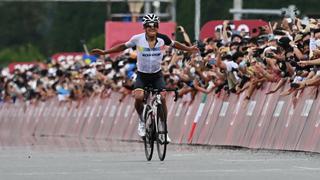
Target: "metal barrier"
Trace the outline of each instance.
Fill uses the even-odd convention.
[[[258,149],[272,149],[320,152],[320,144],[318,140],[320,136],[320,103],[315,95],[315,89],[309,87],[299,94],[296,104],[291,96],[280,97],[281,90],[288,89],[288,85],[274,94],[265,95],[275,84],[270,83],[257,90],[249,100],[245,99],[245,93],[239,95],[222,92],[220,96],[213,94],[206,95],[201,93],[197,94],[194,101],[191,105],[184,99],[173,102],[172,94],[168,94],[167,98],[168,114],[168,131],[173,143],[184,144],[200,144],[234,146],[239,146]],[[130,95],[120,102],[120,94],[114,91],[110,97],[103,99],[99,97],[84,100],[79,107],[74,101],[71,106],[67,103],[61,103],[54,99],[44,102],[40,102],[36,105],[29,105],[25,110],[23,102],[5,103],[0,105],[0,144],[7,144],[11,142],[28,143],[37,141],[38,137],[47,137],[44,143],[53,144],[67,148],[78,146],[80,144],[59,143],[52,137],[77,137],[84,140],[88,139],[135,140],[141,140],[136,131],[138,121],[138,117],[134,107],[134,100]],[[89,143],[86,147],[90,147]]]

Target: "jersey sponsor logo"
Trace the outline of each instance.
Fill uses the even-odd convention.
[[[137,48],[139,52],[141,52],[142,57],[158,56],[161,56],[161,47],[150,48],[138,46]]]
[[[158,56],[162,55],[160,54],[162,53],[153,53],[151,54],[142,54],[143,57]]]
[[[155,51],[159,51],[162,49],[160,47],[150,48],[138,46],[137,48],[139,52],[146,52]]]

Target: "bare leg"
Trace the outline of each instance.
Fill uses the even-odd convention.
[[[143,109],[143,105],[144,91],[141,89],[136,89],[135,91],[134,89],[135,104],[135,108],[141,120]]]
[[[166,94],[167,93],[163,92],[161,94],[161,100],[164,114],[165,118],[166,120],[167,118],[167,111],[166,98]]]

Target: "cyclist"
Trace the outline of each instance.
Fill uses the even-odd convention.
[[[132,36],[128,42],[119,44],[107,50],[94,49],[90,52],[93,54],[103,55],[113,53],[120,52],[128,48],[136,47],[137,51],[137,74],[136,81],[134,87],[135,108],[140,118],[138,129],[138,133],[141,137],[145,136],[145,124],[142,113],[143,109],[144,87],[149,86],[156,89],[165,89],[165,83],[161,69],[161,62],[163,58],[164,51],[163,46],[171,46],[177,49],[190,52],[197,52],[200,50],[195,46],[188,47],[176,41],[171,40],[168,36],[158,33],[159,24],[160,22],[158,17],[154,14],[148,14],[143,17],[142,21],[145,32],[143,33]],[[167,109],[165,99],[165,92],[161,92],[164,111],[165,117],[167,116]]]

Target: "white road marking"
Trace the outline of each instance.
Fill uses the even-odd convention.
[[[219,159],[220,161],[231,162],[260,162],[275,161],[308,161],[308,159],[307,158],[303,159],[291,159],[293,158],[285,159],[272,159],[268,158],[270,159],[250,159],[252,160],[244,159]]]
[[[320,170],[319,166],[318,168],[309,167],[295,166],[293,167],[304,170],[315,171],[319,171]]]

